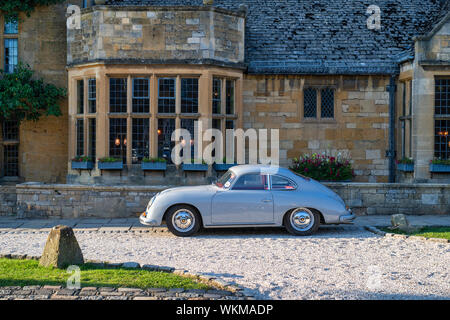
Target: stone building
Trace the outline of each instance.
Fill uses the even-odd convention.
[[[343,1],[303,0],[218,0],[205,4],[200,0],[111,0],[107,1],[69,1],[81,7],[80,26],[67,28],[66,15],[68,3],[37,8],[30,17],[20,17],[18,27],[0,22],[0,62],[11,71],[17,61],[27,62],[44,80],[68,88],[68,99],[62,104],[63,116],[45,118],[35,123],[23,122],[18,129],[12,120],[2,123],[0,164],[3,180],[51,182],[153,184],[165,182],[186,183],[186,177],[171,165],[167,177],[156,173],[146,175],[139,169],[143,157],[162,157],[172,144],[170,137],[174,128],[184,128],[193,133],[194,120],[201,120],[203,127],[224,130],[231,128],[279,129],[281,164],[285,166],[303,153],[323,152],[342,153],[351,158],[356,175],[355,181],[367,182],[408,181],[450,181],[448,173],[430,173],[430,161],[435,158],[450,159],[450,36],[449,1],[431,0],[355,0]],[[73,170],[70,161],[81,154],[97,159],[108,156],[123,158],[124,170],[103,172],[96,163],[93,170]],[[413,173],[398,171],[395,161],[405,157],[414,159]]]

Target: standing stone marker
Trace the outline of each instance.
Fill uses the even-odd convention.
[[[83,255],[80,248],[73,231],[71,227],[59,225],[52,228],[48,237],[39,265],[48,267],[49,266],[60,268],[64,268],[70,265],[79,265],[84,263]]]
[[[415,231],[419,229],[410,225],[409,222],[404,214],[395,214],[391,216],[391,222],[392,226],[391,228],[392,230],[397,229],[409,233],[410,233]]]

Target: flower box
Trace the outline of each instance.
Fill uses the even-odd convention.
[[[208,171],[208,165],[206,164],[187,164],[183,163],[182,166],[182,170],[185,171]]]
[[[227,163],[219,164],[215,163],[213,166],[214,170],[217,171],[227,171],[232,167],[238,165],[236,164],[225,164]]]
[[[165,171],[167,168],[167,163],[165,162],[142,162],[141,165],[141,169],[145,171],[147,170],[150,171]]]
[[[430,172],[439,173],[450,173],[450,165],[446,164],[430,164]]]
[[[123,168],[123,163],[122,161],[120,161],[115,162],[98,162],[98,168],[101,170],[122,170]]]
[[[92,170],[94,167],[94,163],[91,161],[72,161],[72,169],[81,170]]]
[[[407,172],[414,172],[414,164],[412,163],[398,163],[397,165],[397,169],[400,171]]]

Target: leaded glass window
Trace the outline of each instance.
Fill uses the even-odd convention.
[[[127,78],[110,78],[110,113],[127,113]]]
[[[158,81],[158,113],[175,113],[176,103],[176,78],[159,78]]]
[[[312,88],[308,88],[304,90],[304,118],[316,118],[317,116],[317,90]]]
[[[181,78],[181,113],[198,113],[198,78]]]
[[[150,113],[150,82],[148,78],[134,78],[133,81],[133,91],[132,104],[133,102],[132,109],[133,113]]]

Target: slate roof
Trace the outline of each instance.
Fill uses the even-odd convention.
[[[268,74],[392,74],[398,72],[398,61],[413,54],[414,36],[422,35],[430,31],[433,27],[448,11],[449,0],[215,0],[213,6],[238,11],[239,5],[244,4],[248,7],[246,25],[246,61],[249,73]],[[108,0],[107,5],[148,5],[161,6],[202,5],[202,0]],[[371,5],[378,5],[381,10],[381,30],[369,30],[366,25],[368,16],[365,11]]]

